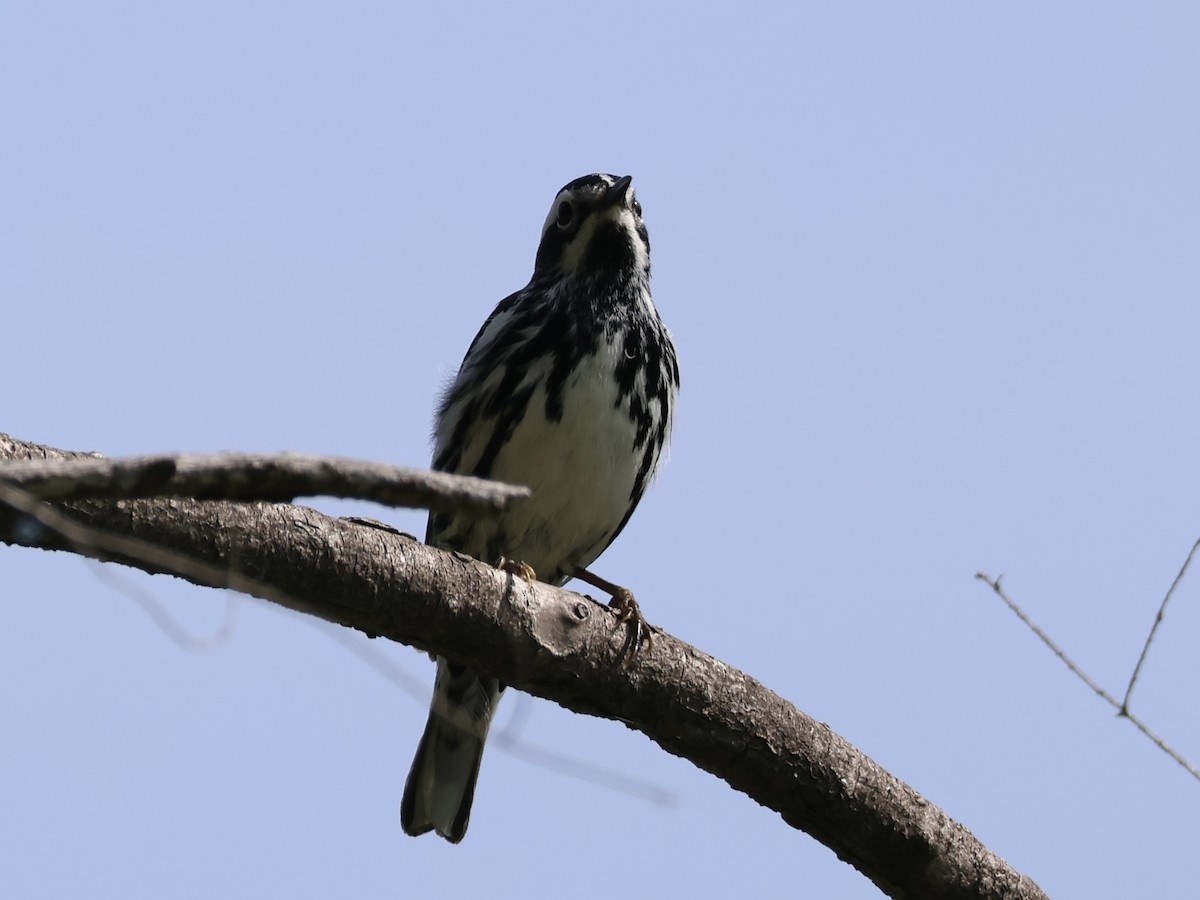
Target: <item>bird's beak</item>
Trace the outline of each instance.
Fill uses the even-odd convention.
[[[618,179],[604,194],[597,205],[597,209],[602,210],[624,203],[627,194],[632,181],[632,176],[625,176]]]

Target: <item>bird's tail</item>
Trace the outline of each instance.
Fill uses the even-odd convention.
[[[438,667],[429,717],[406,783],[401,804],[401,824],[407,834],[415,836],[432,830],[453,843],[460,842],[466,831],[485,741],[493,714],[503,687],[496,679],[438,657]]]

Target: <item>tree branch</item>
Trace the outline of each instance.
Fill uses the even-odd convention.
[[[129,499],[159,497],[286,502],[302,496],[330,496],[370,500],[386,505],[445,510],[468,509],[495,513],[528,494],[528,489],[471,477],[337,457],[327,457],[293,453],[267,454],[228,453],[224,454],[172,454],[111,459],[93,454],[10,463],[4,467],[3,478],[42,500]]]
[[[129,539],[207,566],[203,577],[186,576],[199,583],[231,586],[364,632],[439,653],[492,673],[514,687],[578,712],[619,720],[730,784],[827,845],[893,898],[1044,898],[1037,885],[1008,866],[960,825],[834,733],[744,673],[663,632],[625,669],[620,664],[624,634],[607,608],[572,593],[542,584],[529,584],[463,556],[427,547],[409,536],[330,517],[304,507],[276,504],[141,499],[65,503],[52,508],[93,535]],[[174,571],[165,558],[143,559],[133,545],[103,546],[96,540],[68,537],[0,500],[0,540],[19,545],[71,551],[122,562],[151,572]],[[77,455],[0,436],[0,459],[62,459]]]

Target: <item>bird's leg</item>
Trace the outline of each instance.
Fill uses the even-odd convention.
[[[652,630],[643,615],[631,590],[615,584],[580,567],[576,567],[572,573],[574,577],[609,594],[612,599],[609,605],[616,613],[618,623],[626,623],[628,627],[627,637],[623,652],[625,659],[623,666],[628,664],[644,643],[648,647],[653,645]]]
[[[531,583],[537,580],[536,572],[529,564],[523,561],[510,560],[502,556],[499,562],[497,568],[511,575],[518,576]]]

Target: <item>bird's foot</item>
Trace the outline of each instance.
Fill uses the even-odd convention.
[[[627,668],[644,645],[649,648],[653,645],[652,628],[643,615],[632,591],[627,588],[614,584],[582,568],[578,568],[573,573],[575,577],[609,594],[611,598],[609,606],[615,613],[618,624],[626,625],[626,635],[622,650],[622,667]]]
[[[641,611],[632,591],[623,587],[619,587],[613,595],[609,605],[616,613],[618,623],[624,623],[627,628],[626,640],[623,649],[623,667],[627,667],[635,655],[640,651],[643,644],[648,648],[653,647],[653,631]]]
[[[502,557],[497,567],[501,570],[511,575],[518,576],[531,583],[537,580],[536,572],[529,564],[523,561],[510,560],[506,558]]]

